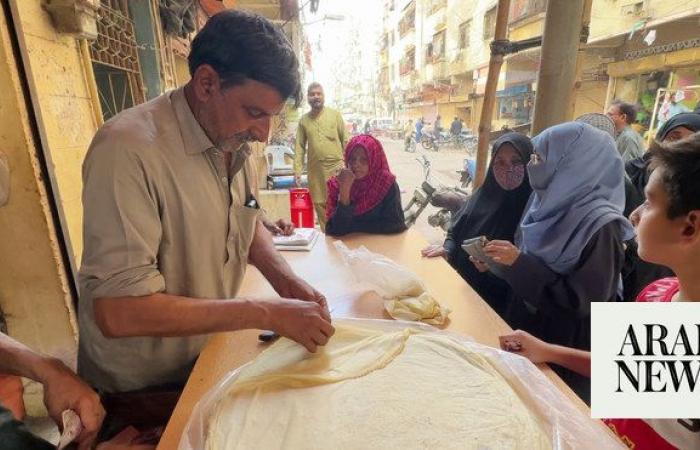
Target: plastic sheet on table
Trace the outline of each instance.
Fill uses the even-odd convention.
[[[480,344],[467,337],[444,331],[422,323],[371,319],[337,319],[334,323],[389,332],[395,332],[406,328],[410,328],[449,336],[472,351],[487,357],[498,371],[521,398],[523,402],[538,419],[543,430],[548,434],[554,450],[596,449],[597,450],[616,449],[620,450],[628,448],[615,438],[603,423],[586,415],[532,363],[524,357]],[[207,425],[210,415],[217,403],[231,388],[238,378],[242,369],[247,364],[230,372],[197,403],[182,434],[178,450],[200,450],[206,448]]]

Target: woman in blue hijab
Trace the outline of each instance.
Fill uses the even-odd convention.
[[[505,280],[513,288],[505,319],[514,328],[521,328],[548,342],[586,350],[590,349],[590,304],[594,301],[617,301],[624,254],[623,242],[633,236],[633,228],[623,215],[625,200],[623,162],[611,136],[587,124],[575,121],[551,127],[533,139],[535,153],[527,168],[533,192],[516,238],[516,245],[507,241],[491,241],[483,250],[500,267],[492,272]],[[589,380],[562,369],[560,374],[583,399],[589,399]],[[488,269],[485,265],[475,262],[478,269]]]

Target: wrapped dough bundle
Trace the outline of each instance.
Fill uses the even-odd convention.
[[[392,318],[400,320],[419,321],[433,325],[442,325],[445,321],[450,311],[449,308],[440,305],[429,293],[425,292],[417,297],[405,297],[383,301],[386,310]]]
[[[375,291],[384,298],[384,307],[392,318],[401,320],[420,321],[434,325],[440,325],[444,323],[450,311],[447,307],[440,305],[427,291],[425,286],[418,276],[397,264],[385,256],[371,252],[364,245],[351,251],[341,240],[334,243],[344,262],[359,281],[365,282],[372,286]]]

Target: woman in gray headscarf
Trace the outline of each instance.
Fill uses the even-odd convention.
[[[616,138],[615,124],[609,116],[599,113],[589,113],[581,115],[574,120],[578,122],[586,123],[608,134],[614,139]],[[625,190],[625,201],[624,216],[627,217],[639,206],[644,202],[644,198],[643,191],[640,195],[627,174],[624,175]]]
[[[520,226],[520,234],[515,245],[506,241],[492,241],[484,247],[484,253],[500,265],[492,273],[504,279],[513,289],[505,319],[514,328],[523,329],[546,341],[586,350],[590,348],[590,304],[595,301],[616,301],[624,257],[623,242],[633,236],[632,226],[622,215],[624,206],[623,163],[611,136],[584,123],[569,122],[549,128],[533,139],[536,157],[529,163],[527,168],[533,193]],[[589,380],[562,369],[559,374],[586,401],[589,396]]]

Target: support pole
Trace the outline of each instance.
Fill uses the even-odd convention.
[[[478,131],[479,135],[476,165],[476,173],[473,185],[475,189],[482,185],[485,178],[492,119],[495,101],[495,97],[500,71],[504,57],[503,53],[492,52],[490,59],[483,103]],[[494,42],[506,40],[510,0],[499,0],[498,4]]]
[[[568,116],[573,118],[575,114],[575,105],[578,94],[581,90],[582,84],[583,83],[582,79],[584,68],[586,61],[585,55],[587,42],[590,34],[590,27],[592,7],[593,0],[584,0],[584,2],[581,27],[576,64],[576,70],[574,90],[571,97],[570,110]]]
[[[576,78],[576,63],[579,46],[585,0],[548,0],[544,30],[541,61],[538,77],[537,89],[533,122],[531,132],[533,136],[550,126],[573,119],[573,113],[572,109]]]

